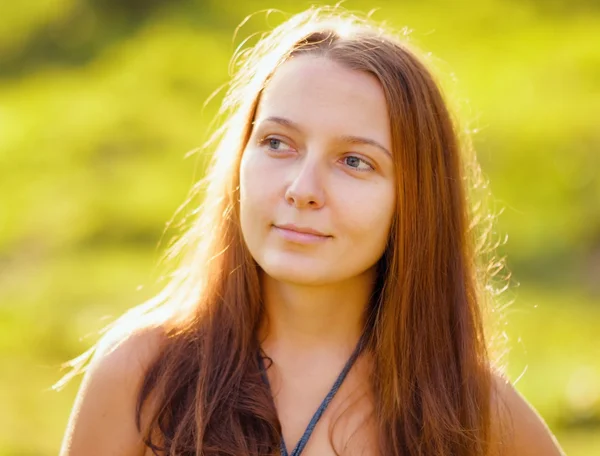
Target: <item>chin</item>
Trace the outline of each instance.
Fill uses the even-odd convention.
[[[296,260],[291,260],[287,261],[266,261],[259,263],[262,270],[270,277],[278,281],[300,285],[322,285],[337,281],[331,275],[332,271],[328,268],[314,263],[314,261],[308,262]]]
[[[285,269],[277,268],[279,269],[269,270],[263,269],[266,274],[277,281],[299,285],[313,286],[326,284],[332,282],[325,277],[326,276],[316,274],[312,271],[289,269]]]

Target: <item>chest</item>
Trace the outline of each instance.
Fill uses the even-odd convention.
[[[264,373],[278,416],[288,456],[375,456],[380,454],[378,450],[378,433],[374,411],[374,402],[369,382],[370,372],[368,361],[359,357],[344,374],[340,366],[327,366],[327,362],[314,365],[271,365]],[[143,456],[154,456],[151,450],[147,449]]]
[[[360,374],[360,370],[356,369],[350,372],[336,388],[335,385],[339,378],[324,379],[318,375],[307,373],[303,375],[283,376],[272,390],[273,398],[282,428],[283,436],[289,456],[294,456],[294,452],[299,442],[306,441],[300,456],[330,456],[374,455],[378,454],[376,445],[377,439],[373,402],[368,383]]]
[[[329,404],[312,430],[301,453],[301,456],[378,456],[377,445],[377,433],[374,419],[372,399],[366,388],[352,376],[340,388]],[[305,433],[307,427],[328,391],[321,391],[308,388],[298,380],[298,384],[288,383],[277,390],[274,398],[288,454],[291,456],[294,449]],[[142,456],[155,456],[151,449],[146,448]]]

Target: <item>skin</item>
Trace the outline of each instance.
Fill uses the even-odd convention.
[[[372,292],[376,263],[384,252],[394,211],[396,193],[388,110],[383,90],[374,76],[348,69],[324,57],[301,56],[291,59],[279,68],[262,95],[250,140],[243,154],[240,173],[240,207],[242,231],[248,248],[262,270],[262,290],[269,320],[263,334],[263,350],[274,360],[274,369],[268,370],[286,442],[290,451],[301,436],[312,415],[340,372],[360,336],[363,311]],[[359,375],[357,367],[332,402],[316,428],[304,454],[334,455],[327,438],[328,424],[338,405],[347,400],[350,391],[359,389],[366,395],[366,375]],[[289,223],[323,232],[328,237],[312,242],[292,241],[277,227]],[[368,402],[364,398],[354,419],[358,423],[365,418]]]
[[[361,136],[392,150],[387,109],[381,88],[373,77],[319,57],[301,56],[281,65],[262,95],[251,138],[245,150],[240,170],[241,222],[245,242],[260,267],[263,295],[268,317],[260,331],[263,350],[274,360],[268,372],[288,451],[294,446],[352,351],[360,334],[363,309],[368,301],[375,276],[373,267],[383,252],[394,210],[395,186],[391,156],[377,146],[348,141],[345,136]],[[83,381],[64,438],[61,456],[152,455],[143,446],[134,424],[135,400],[143,374],[165,338],[160,328],[142,326],[125,338],[115,333],[105,337]],[[368,393],[369,359],[361,356],[317,426],[302,456],[327,456],[335,454],[330,444],[329,425],[345,410],[332,437],[336,449],[347,445],[359,454],[376,455],[375,432],[366,420],[373,407]],[[494,425],[511,420],[515,431],[501,454],[515,456],[562,455],[561,451],[541,418],[511,384],[496,376],[492,407],[500,401],[506,405],[495,417]],[[327,238],[305,243],[273,226],[289,223],[322,231]],[[268,118],[286,119],[285,125]]]

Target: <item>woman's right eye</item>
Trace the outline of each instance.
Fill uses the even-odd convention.
[[[289,144],[278,138],[272,137],[268,137],[261,140],[259,144],[261,146],[268,146],[269,150],[276,151],[283,151],[293,149]]]

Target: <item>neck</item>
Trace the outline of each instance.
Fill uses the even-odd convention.
[[[315,286],[308,286],[279,281],[261,271],[261,285],[266,314],[260,333],[261,343],[279,351],[294,352],[307,352],[315,349],[352,350],[358,341],[364,329],[364,317],[373,289],[376,271],[370,270],[359,276],[339,283]]]

